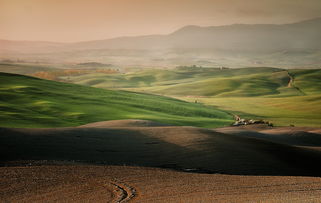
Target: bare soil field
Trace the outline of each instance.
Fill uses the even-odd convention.
[[[249,126],[229,127],[219,128],[215,129],[216,132],[220,132],[222,133],[240,136],[250,137],[283,144],[298,146],[308,148],[314,148],[318,149],[321,145],[321,129],[313,127],[271,127],[264,125],[247,125]]]
[[[320,128],[301,128],[291,127],[275,128],[259,125],[210,129],[191,127],[168,126],[154,122],[139,120],[125,120],[94,123],[73,128],[32,129],[22,128],[0,128],[0,153],[1,157],[0,178],[0,201],[5,202],[142,202],[321,202],[321,150],[321,139]]]
[[[4,167],[0,167],[0,196],[1,202],[310,202],[321,202],[321,178],[315,177],[253,176],[228,175],[216,174],[203,174],[180,172],[162,169],[124,166],[50,166]]]
[[[5,166],[12,161],[35,160],[68,161],[91,164],[122,165],[168,168],[182,170],[191,170],[200,172],[242,175],[286,175],[321,176],[321,155],[320,151],[309,148],[303,148],[287,143],[255,137],[260,132],[248,131],[244,134],[236,134],[217,132],[222,130],[175,126],[165,126],[154,122],[134,120],[120,121],[101,122],[73,128],[32,129],[14,128],[0,128],[0,144],[1,164]],[[243,132],[243,128],[230,128],[239,132]],[[321,143],[318,134],[315,143]]]

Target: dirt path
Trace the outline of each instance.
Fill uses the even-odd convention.
[[[286,71],[289,78],[290,79],[287,86],[289,88],[293,87],[293,83],[294,79],[293,78],[289,73],[290,72]]]
[[[288,71],[286,71],[289,78],[289,81],[287,87],[290,88],[294,88],[298,91],[299,91],[301,95],[306,95],[301,89],[295,86],[294,85],[294,77],[292,76],[291,75]]]

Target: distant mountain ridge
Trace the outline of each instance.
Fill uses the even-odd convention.
[[[273,24],[236,24],[230,25],[205,27],[189,25],[182,28],[168,35],[156,35],[125,37],[120,37],[111,39],[69,43],[36,42],[0,40],[0,54],[5,55],[11,54],[11,56],[15,54],[59,53],[64,52],[80,54],[77,59],[81,59],[82,56],[96,56],[99,50],[105,51],[109,49],[108,53],[103,52],[98,54],[108,57],[115,55],[114,51],[126,50],[116,54],[123,56],[128,55],[132,56],[134,54],[127,51],[132,50],[136,56],[138,50],[143,50],[154,57],[148,59],[150,64],[155,60],[159,61],[171,59],[176,64],[181,64],[182,61],[186,61],[186,53],[190,54],[187,58],[196,58],[191,62],[204,61],[208,61],[208,58],[213,59],[213,53],[215,53],[214,59],[218,55],[224,60],[233,61],[239,55],[246,55],[246,60],[251,59],[252,61],[259,56],[259,58],[264,55],[277,53],[278,57],[285,63],[302,56],[304,59],[298,61],[304,61],[308,64],[321,64],[320,58],[321,50],[321,18],[318,18],[295,23],[275,25]],[[116,63],[113,61],[98,61],[104,63]],[[147,57],[145,53],[138,58]],[[85,55],[83,52],[89,53],[90,50],[93,53]],[[205,60],[201,56],[208,56]],[[274,65],[274,63],[269,63],[266,65]],[[309,56],[313,56],[312,60]]]
[[[283,49],[321,49],[321,18],[318,18],[291,24],[276,25],[268,24],[238,24],[222,26],[212,26],[208,27],[192,26],[186,26],[168,35],[156,35],[132,37],[123,37],[111,39],[85,42],[75,43],[69,45],[69,47],[84,49],[164,49],[204,49],[227,50],[238,50],[245,51],[249,50],[272,51]]]
[[[71,43],[42,42],[38,41],[22,41],[0,40],[1,49],[22,48],[18,46],[27,46],[39,48],[54,48],[85,49],[169,49],[167,48],[176,49],[184,48],[197,49],[224,49],[243,50],[260,49],[264,50],[269,49],[321,49],[321,18],[317,18],[296,23],[276,25],[272,24],[236,24],[220,26],[214,26],[204,27],[193,25],[186,26],[168,35],[156,35],[125,37],[121,37],[103,40],[99,40]]]

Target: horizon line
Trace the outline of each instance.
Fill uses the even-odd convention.
[[[8,39],[0,38],[0,41],[18,42],[33,43],[37,42],[38,43],[44,43],[65,44],[73,44],[90,42],[101,41],[117,39],[122,38],[146,37],[149,36],[167,36],[187,27],[196,27],[203,28],[218,27],[222,27],[240,25],[289,25],[293,24],[302,23],[314,20],[321,19],[321,15],[320,17],[310,18],[304,20],[291,22],[292,23],[282,23],[278,24],[266,23],[252,23],[254,24],[246,23],[236,23],[220,25],[216,25],[204,26],[189,24],[191,25],[186,25],[182,26],[171,32],[166,34],[149,34],[143,35],[145,34],[139,35],[125,35],[117,36],[109,38],[99,39],[85,40],[69,42],[61,41],[57,41],[37,40],[22,40]]]

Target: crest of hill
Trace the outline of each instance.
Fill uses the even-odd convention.
[[[93,127],[94,128],[100,128],[119,127],[155,127],[170,126],[170,125],[157,122],[150,121],[146,120],[130,119],[126,120],[120,120],[104,121],[93,123],[88,124],[80,126],[81,127],[89,128]]]

